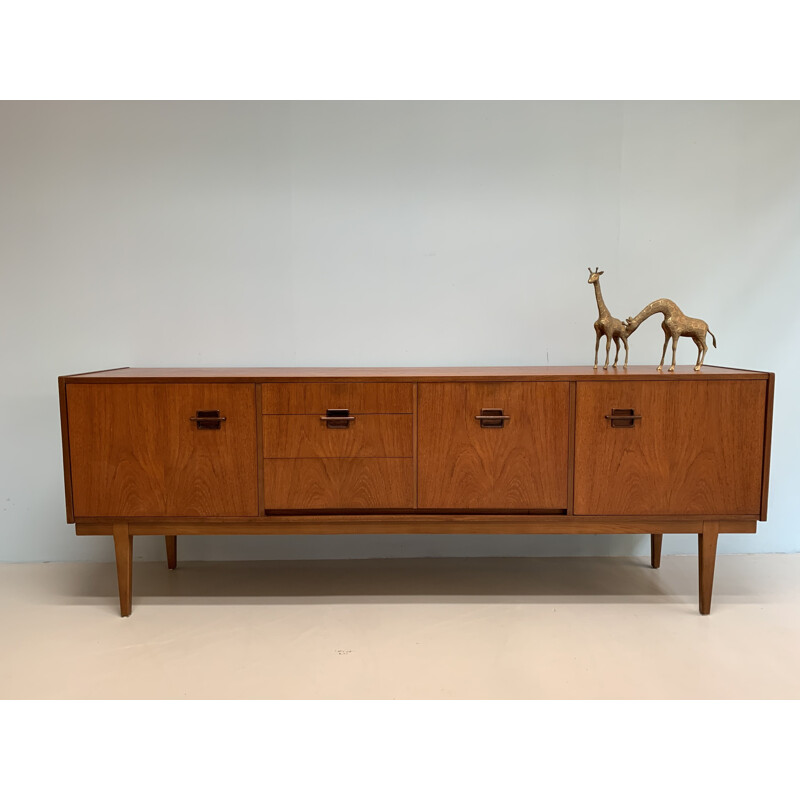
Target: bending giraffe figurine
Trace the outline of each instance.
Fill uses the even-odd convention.
[[[603,368],[607,370],[609,363],[610,349],[612,338],[616,346],[616,352],[613,367],[617,366],[621,340],[625,349],[625,358],[624,367],[628,366],[628,345],[627,341],[629,334],[625,324],[611,315],[603,300],[599,280],[600,276],[605,272],[597,269],[593,272],[588,267],[590,275],[588,283],[594,285],[599,317],[594,326],[596,337],[594,368],[598,368],[597,359],[601,336],[606,336],[606,360]]]
[[[662,328],[665,334],[665,340],[661,360],[657,369],[662,370],[668,342],[672,339],[672,361],[669,371],[675,371],[677,344],[680,337],[691,337],[698,349],[698,356],[694,370],[699,371],[702,367],[707,350],[706,337],[707,333],[711,334],[714,347],[716,348],[716,340],[714,335],[709,329],[707,323],[703,320],[686,316],[673,301],[663,298],[651,303],[634,317],[628,317],[625,322],[625,327],[629,335],[634,332],[645,319],[657,313],[663,313]]]

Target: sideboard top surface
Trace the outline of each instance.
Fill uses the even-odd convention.
[[[62,380],[71,382],[104,383],[134,382],[145,383],[172,382],[256,382],[339,381],[454,381],[575,380],[665,380],[766,379],[768,373],[755,371],[705,365],[698,373],[690,365],[678,366],[675,372],[658,372],[654,365],[598,369],[582,366],[434,367],[366,368],[251,368],[235,367],[213,368],[124,368],[62,376]]]

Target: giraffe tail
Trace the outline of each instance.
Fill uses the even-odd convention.
[[[716,340],[714,335],[709,328],[708,332],[712,337],[713,346],[716,348],[717,346]]]

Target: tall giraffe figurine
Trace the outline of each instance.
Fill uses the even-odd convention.
[[[607,370],[609,363],[610,349],[612,338],[616,346],[616,352],[613,367],[617,366],[621,339],[625,348],[625,358],[624,367],[628,366],[628,345],[627,341],[629,332],[621,321],[611,315],[603,300],[599,279],[604,272],[597,269],[593,272],[589,267],[590,276],[587,283],[594,285],[596,300],[599,314],[599,318],[594,324],[596,335],[594,369],[598,368],[597,359],[601,336],[606,336],[606,360],[603,368]]]
[[[651,303],[634,317],[627,317],[625,327],[628,334],[633,333],[644,320],[657,313],[663,313],[662,328],[665,334],[665,340],[660,363],[657,369],[662,370],[668,342],[672,339],[672,361],[669,371],[675,371],[677,343],[680,337],[691,337],[698,348],[698,356],[694,370],[699,371],[703,365],[705,356],[708,349],[706,342],[706,334],[710,333],[714,347],[716,348],[716,340],[714,335],[709,329],[707,323],[703,320],[686,316],[673,301],[663,298]]]

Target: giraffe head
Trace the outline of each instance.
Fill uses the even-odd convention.
[[[597,282],[602,274],[604,274],[604,271],[600,271],[597,268],[593,273],[591,269],[592,268],[588,268],[590,275],[589,280],[588,278],[588,283],[592,284]]]

